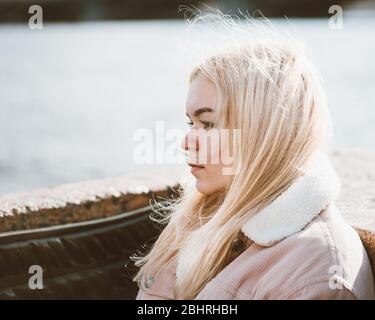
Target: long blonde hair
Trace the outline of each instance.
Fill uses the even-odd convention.
[[[142,257],[135,257],[136,263],[140,268],[134,279],[142,287],[142,275],[151,274],[156,277],[169,264],[175,262],[178,267],[174,291],[176,299],[192,299],[226,266],[233,242],[245,221],[269,204],[297,178],[303,173],[303,169],[318,149],[326,148],[331,126],[319,75],[298,46],[277,36],[270,40],[262,39],[230,47],[210,56],[191,71],[190,82],[200,73],[214,84],[219,94],[217,107],[219,111],[222,125],[228,128],[241,128],[240,146],[233,158],[241,159],[239,172],[234,175],[228,188],[222,192],[209,195],[200,194],[194,186],[186,185],[178,201],[171,203],[170,209],[159,220],[166,225],[159,237],[148,254]],[[214,16],[217,23],[232,25],[234,21],[217,11]],[[204,20],[207,15],[200,14],[199,19]],[[208,19],[212,20],[212,13]]]

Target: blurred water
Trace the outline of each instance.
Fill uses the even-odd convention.
[[[176,44],[183,33],[185,26],[183,21],[113,22],[58,24],[45,24],[43,30],[30,30],[24,25],[0,25],[0,194],[88,179],[115,176],[146,169],[133,163],[132,156],[134,130],[142,127],[154,129],[156,120],[164,120],[167,127],[185,128],[184,106],[187,87],[187,76],[191,67],[183,51]],[[323,74],[335,128],[335,146],[342,147],[375,148],[375,19],[371,17],[355,17],[344,21],[344,30],[330,30],[326,19],[291,21],[303,38],[313,50],[315,61]]]

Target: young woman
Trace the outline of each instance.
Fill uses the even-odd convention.
[[[375,299],[374,282],[366,252],[356,231],[345,222],[334,202],[339,193],[340,182],[325,152],[330,132],[330,119],[317,72],[301,51],[288,42],[280,38],[269,41],[264,39],[231,47],[210,56],[191,72],[186,111],[191,127],[182,144],[188,155],[188,161],[196,183],[184,187],[183,193],[168,215],[162,220],[168,223],[149,253],[136,262],[140,269],[134,280],[138,282],[140,289],[136,299]],[[233,155],[228,158],[228,149]]]

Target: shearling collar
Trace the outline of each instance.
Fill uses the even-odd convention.
[[[327,156],[327,155],[318,152],[309,168],[305,171],[304,175],[295,180],[291,186],[266,207],[247,220],[241,229],[244,234],[258,245],[265,246],[271,246],[277,242],[301,230],[324,209],[333,202],[340,192],[340,181]]]

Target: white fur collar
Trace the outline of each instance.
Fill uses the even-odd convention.
[[[241,229],[244,234],[257,244],[263,246],[270,246],[283,239],[301,230],[326,207],[333,202],[340,192],[340,181],[327,156],[320,152],[314,159],[311,166],[307,169],[304,175],[297,179],[292,185],[265,208],[253,216],[245,223]]]

